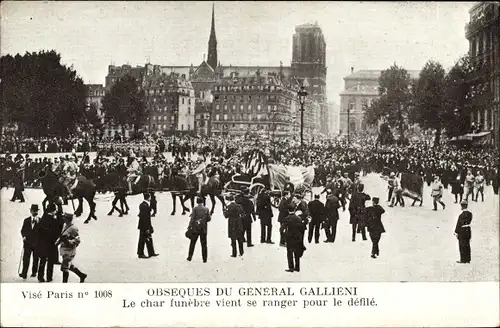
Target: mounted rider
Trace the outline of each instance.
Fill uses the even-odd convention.
[[[197,160],[197,164],[196,168],[192,171],[192,175],[195,175],[198,179],[198,193],[202,194],[201,193],[202,186],[206,183],[207,176],[206,175],[206,164],[203,160],[200,156]]]
[[[129,193],[132,193],[132,184],[135,179],[140,175],[141,175],[141,167],[134,153],[135,152],[130,152],[129,158],[131,162],[130,163],[127,169],[128,174],[127,177],[127,181],[129,189]]]

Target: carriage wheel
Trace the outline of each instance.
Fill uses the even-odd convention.
[[[265,189],[265,186],[263,184],[259,183],[255,183],[250,186],[250,193],[252,196],[253,197],[257,197],[257,196],[261,191]]]

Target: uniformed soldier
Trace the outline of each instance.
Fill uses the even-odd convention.
[[[74,272],[80,279],[80,283],[83,283],[87,277],[87,274],[81,272],[73,263],[74,258],[76,254],[76,249],[80,243],[80,239],[79,232],[78,228],[73,224],[73,214],[63,213],[64,225],[60,236],[56,242],[56,245],[60,245],[60,252],[62,259],[61,270],[63,273],[63,283],[67,283],[69,276],[69,271]]]
[[[470,246],[471,234],[471,230],[470,225],[473,217],[472,213],[468,209],[468,202],[465,200],[461,202],[462,213],[459,215],[454,233],[458,240],[459,245],[460,259],[457,263],[470,263],[471,259],[471,250]]]

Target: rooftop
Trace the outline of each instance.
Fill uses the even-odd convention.
[[[363,79],[378,80],[383,70],[360,70],[352,73],[344,78],[344,80],[351,79]],[[407,71],[412,79],[416,79],[419,77],[420,71],[421,70],[407,70]]]

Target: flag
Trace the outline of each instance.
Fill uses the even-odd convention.
[[[288,166],[269,164],[269,173],[272,189],[277,188],[281,190],[283,189],[286,183],[286,178],[289,177],[291,182],[296,189],[302,186],[311,186],[314,179],[314,167],[312,166],[305,167],[299,166]]]
[[[409,197],[413,199],[422,200],[423,194],[423,188],[424,182],[422,177],[416,174],[402,173],[401,176],[401,186],[403,190],[403,195]]]
[[[267,156],[259,149],[253,149],[246,153],[244,157],[244,172],[251,177],[266,175],[268,174],[267,166],[268,162]]]

